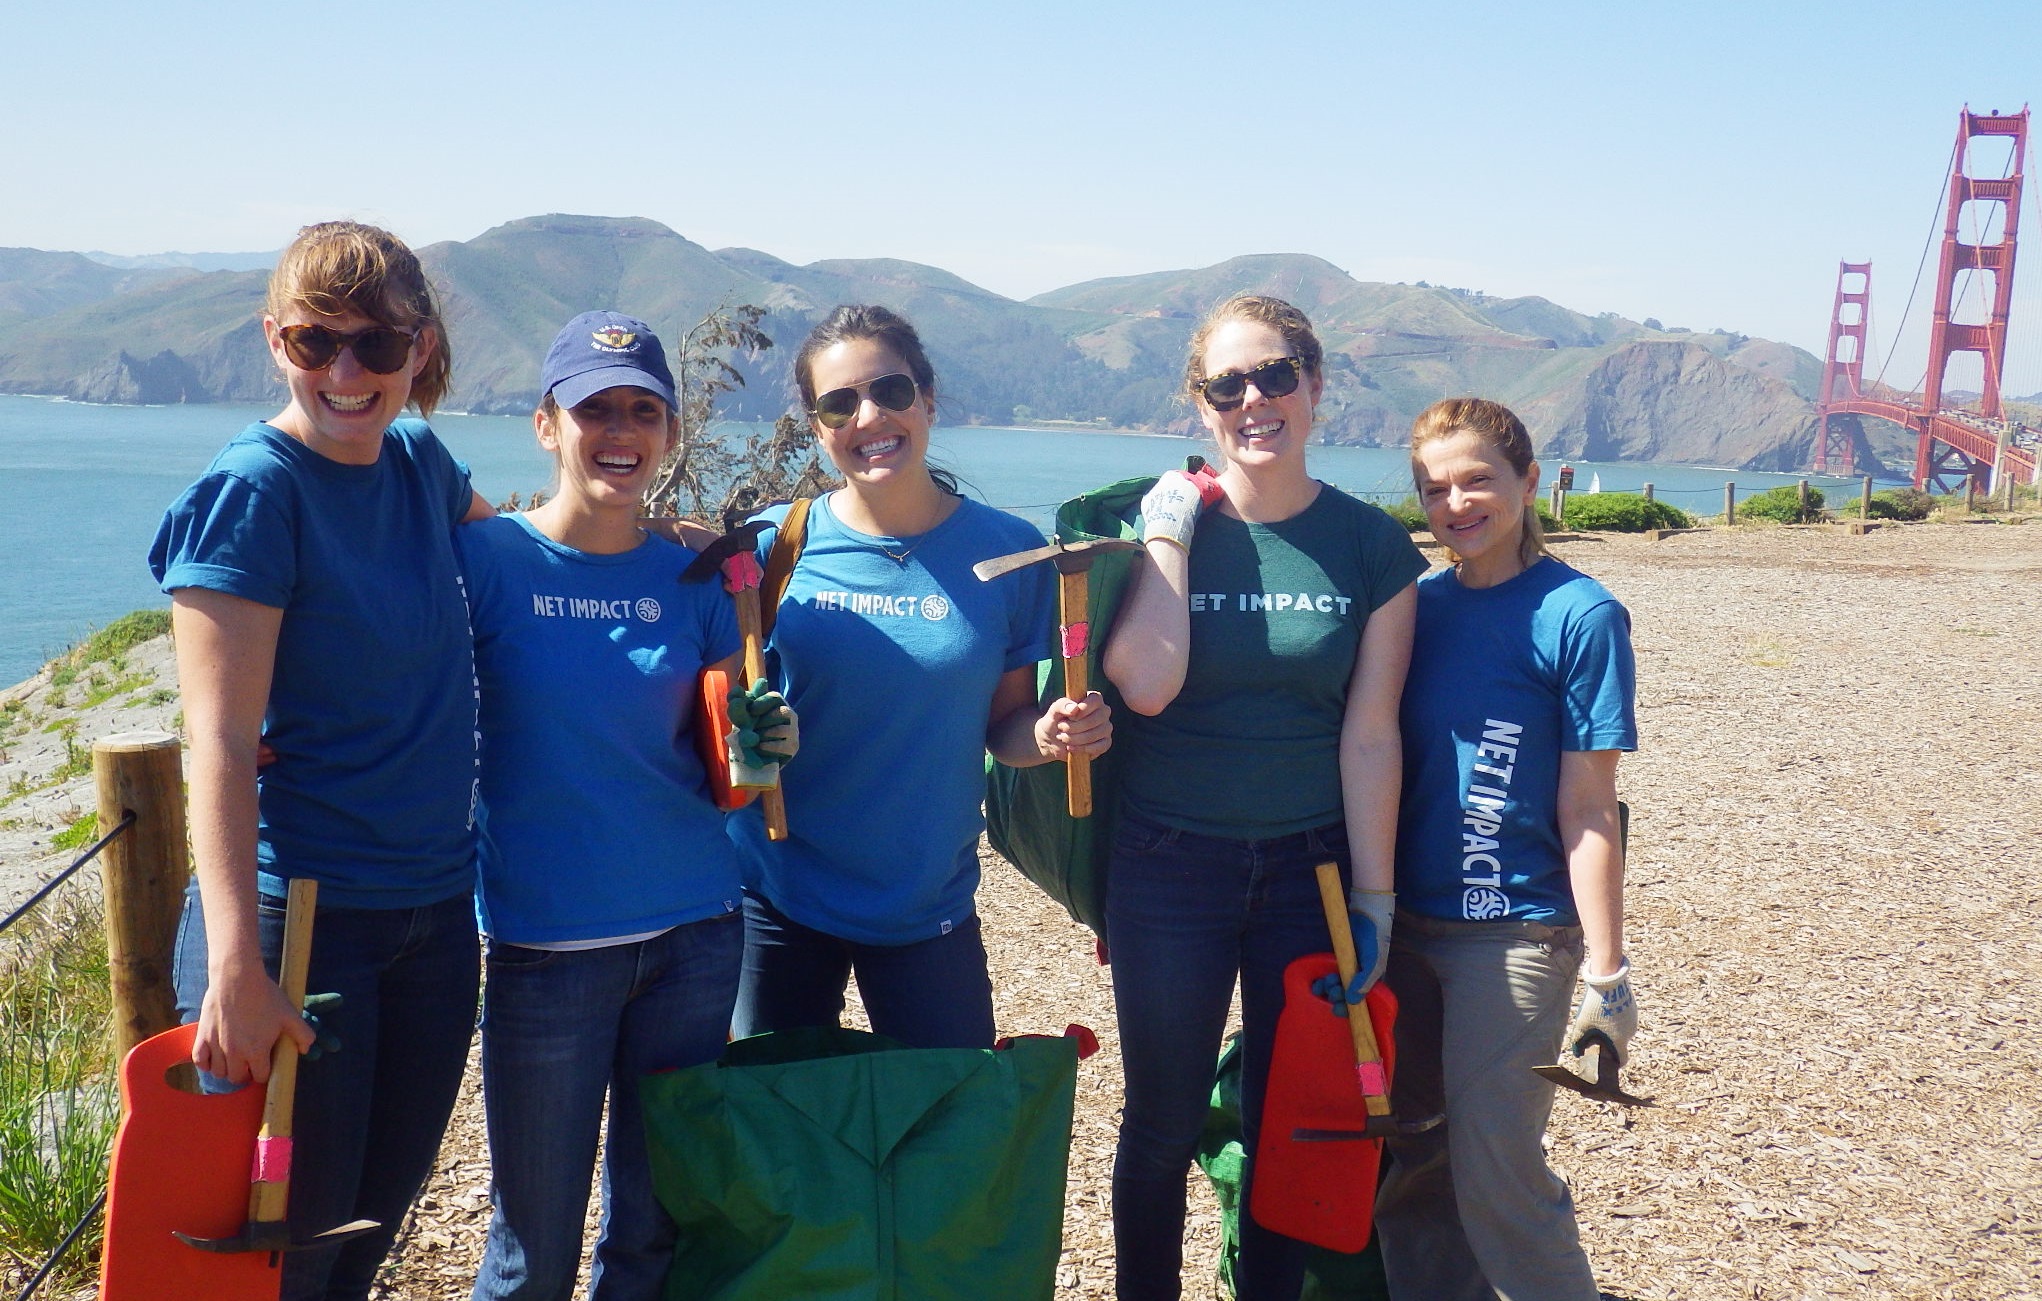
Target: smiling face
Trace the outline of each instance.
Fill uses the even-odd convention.
[[[815,353],[809,368],[814,394],[850,387],[862,391],[856,414],[843,427],[832,429],[811,417],[811,427],[835,469],[854,487],[867,488],[927,478],[926,456],[934,414],[933,395],[922,389],[907,410],[892,412],[871,399],[864,387],[883,375],[912,372],[907,362],[879,340],[849,337]]]
[[[1525,513],[1533,508],[1539,477],[1537,462],[1531,463],[1527,474],[1518,474],[1504,454],[1476,434],[1465,430],[1425,442],[1412,455],[1415,482],[1434,537],[1460,556],[1462,580],[1470,586],[1489,586],[1514,576],[1526,566],[1520,549],[1525,533]]]
[[[410,396],[412,383],[438,341],[431,327],[419,329],[406,363],[390,375],[379,375],[362,366],[351,348],[342,350],[324,370],[304,370],[291,361],[282,344],[281,326],[314,323],[345,334],[384,324],[354,310],[335,316],[295,307],[264,318],[264,329],[274,360],[284,375],[291,404],[271,423],[328,459],[349,464],[373,464],[379,455],[384,431],[401,413]]]
[[[642,497],[654,479],[676,433],[676,420],[664,400],[649,390],[633,386],[616,386],[596,392],[570,408],[556,408],[550,419],[544,411],[535,414],[534,423],[540,445],[555,456],[558,464],[558,498],[592,509],[629,510],[635,518]]]
[[[1296,390],[1282,397],[1270,398],[1249,382],[1239,408],[1218,412],[1202,398],[1196,400],[1203,423],[1214,438],[1223,457],[1246,472],[1292,460],[1302,465],[1305,445],[1312,427],[1313,412],[1323,388],[1323,377],[1306,372]],[[1265,363],[1297,354],[1276,328],[1255,320],[1233,317],[1214,326],[1206,337],[1199,371],[1205,378],[1232,371],[1244,374]]]

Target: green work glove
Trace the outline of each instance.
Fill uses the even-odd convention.
[[[726,739],[731,763],[748,777],[760,778],[756,784],[777,785],[775,775],[764,771],[785,763],[798,752],[798,720],[779,692],[770,689],[764,679],[758,679],[747,688],[733,687],[726,700],[732,728]],[[752,785],[753,781],[741,780],[735,784]]]
[[[314,1044],[301,1055],[305,1061],[314,1061],[325,1055],[338,1053],[342,1046],[339,1036],[322,1024],[321,1013],[339,1009],[343,1003],[343,997],[338,991],[307,996],[301,1013],[315,1035]]]

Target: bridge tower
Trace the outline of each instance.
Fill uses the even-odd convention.
[[[1844,476],[1855,474],[1855,450],[1863,435],[1858,415],[1832,411],[1832,400],[1861,397],[1869,313],[1871,263],[1840,263],[1818,409],[1821,413],[1813,463],[1814,472]]]
[[[1981,355],[1983,375],[1980,414],[1991,423],[2003,422],[2000,387],[2004,364],[2027,141],[2028,109],[2009,115],[1972,113],[1967,108],[1960,116],[1937,279],[1914,474],[1917,485],[1933,483],[1949,491],[1979,469],[1991,469],[1991,461],[1937,437],[1935,417],[1944,411],[1943,391],[1949,362],[1956,352],[1973,352]],[[1992,285],[1990,316],[1984,323],[1958,323],[1951,320],[1957,275],[1966,270],[1990,272]],[[2012,137],[2012,158],[2008,176],[2000,179],[1969,175],[1971,143],[1979,137]],[[1960,240],[1960,219],[1968,202],[1982,205],[1973,220],[1981,240],[1997,218],[2001,237],[1993,243],[1968,244]],[[1997,203],[1997,213],[1983,206]]]

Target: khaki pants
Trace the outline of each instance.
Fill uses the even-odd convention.
[[[1451,922],[1398,913],[1386,979],[1400,1000],[1395,1108],[1402,1121],[1445,1112],[1446,1124],[1424,1134],[1389,1140],[1394,1161],[1379,1190],[1376,1221],[1390,1293],[1398,1301],[1597,1301],[1599,1294],[1579,1241],[1570,1192],[1546,1165],[1541,1144],[1555,1089],[1529,1069],[1555,1061],[1569,1016],[1582,950],[1581,929],[1526,922]]]

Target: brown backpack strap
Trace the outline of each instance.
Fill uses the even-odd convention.
[[[777,612],[805,543],[807,514],[814,499],[803,498],[793,501],[778,529],[764,568],[760,591],[762,638],[770,638]]]

